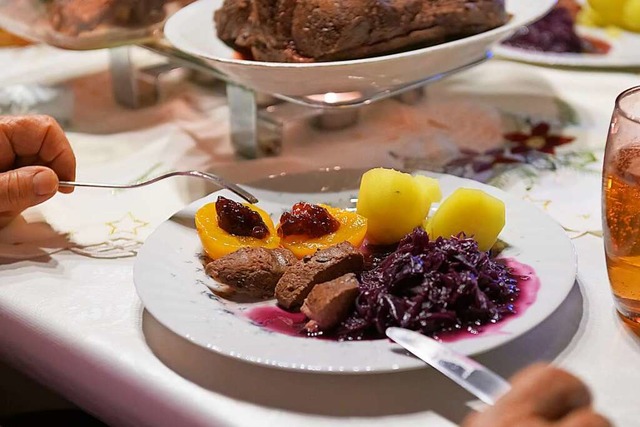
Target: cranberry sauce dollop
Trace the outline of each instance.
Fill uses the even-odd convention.
[[[296,235],[303,235],[312,238],[320,237],[334,232],[338,230],[340,223],[323,207],[316,205],[300,202],[293,206],[291,212],[286,212],[282,214],[278,231],[280,237],[286,237]]]
[[[216,211],[220,228],[231,234],[238,236],[253,237],[259,239],[263,239],[269,235],[269,230],[261,217],[258,213],[239,203],[221,196],[219,196],[216,202]]]

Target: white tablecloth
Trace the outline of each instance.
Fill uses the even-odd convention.
[[[557,125],[576,141],[558,148],[554,169],[526,163],[498,175],[481,172],[477,176],[540,205],[559,221],[574,240],[579,258],[579,282],[561,308],[532,332],[477,358],[506,377],[534,360],[549,360],[577,374],[593,388],[597,407],[621,426],[638,426],[636,390],[640,375],[636,368],[640,350],[640,338],[616,316],[612,303],[599,233],[599,166],[613,101],[621,90],[639,83],[638,75],[626,73],[553,70],[495,60],[430,88],[425,102],[413,107],[390,101],[367,108],[358,127],[327,133],[294,124],[288,131],[284,152],[281,157],[247,161],[234,160],[227,133],[227,109],[218,97],[192,86],[177,86],[161,106],[135,111],[119,108],[111,102],[108,76],[94,73],[107,65],[101,53],[74,54],[68,76],[87,75],[68,84],[75,94],[76,110],[69,136],[78,157],[78,180],[130,182],[176,168],[213,169],[241,183],[283,171],[303,171],[320,167],[427,166],[457,151],[459,147],[490,149],[503,142],[504,128],[523,132],[532,117]],[[135,292],[131,274],[136,251],[155,227],[181,207],[212,190],[199,182],[177,179],[136,191],[77,190],[73,195],[61,195],[25,214],[25,218],[0,231],[0,356],[110,424],[138,426],[324,426],[453,425],[468,412],[472,397],[431,370],[382,375],[336,376],[291,373],[246,365],[201,349],[166,330],[145,312]],[[38,81],[46,58],[53,63],[68,53],[33,46],[18,53],[0,52],[0,82]],[[38,64],[30,64],[29,54],[38,56]]]

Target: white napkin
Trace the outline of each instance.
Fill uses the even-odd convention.
[[[71,51],[59,49],[44,45],[31,45],[26,47],[16,48],[6,48],[0,49],[0,75],[0,80],[3,86],[14,84],[27,84],[31,83],[48,84],[56,83],[103,70],[108,67],[108,50],[84,51]]]

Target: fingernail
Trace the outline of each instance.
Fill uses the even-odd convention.
[[[39,196],[46,196],[54,193],[57,189],[58,184],[55,178],[53,173],[49,171],[41,171],[36,174],[33,178],[33,182],[34,190],[35,194]]]

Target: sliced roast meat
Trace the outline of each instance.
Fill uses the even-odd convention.
[[[316,285],[309,294],[302,305],[301,310],[311,321],[307,324],[307,329],[311,332],[331,330],[347,317],[353,305],[358,294],[359,283],[355,274],[349,273],[336,279]]]
[[[353,59],[394,52],[405,49],[430,45],[483,32],[504,24],[508,18],[504,0],[344,0],[338,1],[316,0],[225,0],[222,6],[215,14],[218,38],[240,52],[250,52],[254,59],[262,61],[291,62],[305,62]]]
[[[221,283],[222,286],[211,287],[220,294],[225,295],[240,293],[259,298],[269,298],[274,296],[274,289],[287,268],[294,264],[297,260],[293,253],[286,249],[268,249],[257,247],[243,248],[228,255],[208,263],[205,269],[206,273]]]
[[[286,309],[296,309],[300,307],[315,285],[335,279],[348,273],[356,273],[363,269],[364,261],[363,256],[351,243],[346,242],[318,251],[312,256],[305,257],[290,267],[280,279],[276,287],[275,294],[279,304]]]

